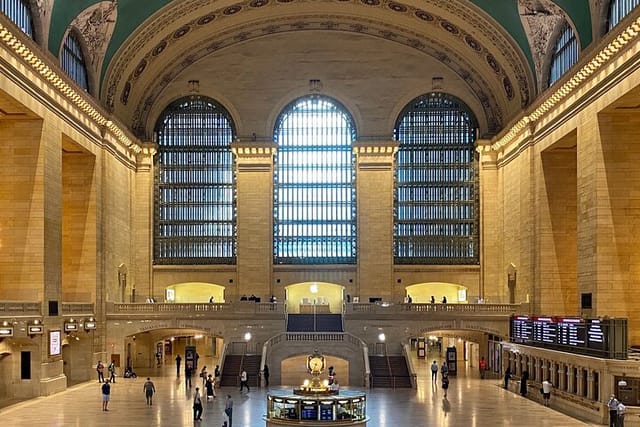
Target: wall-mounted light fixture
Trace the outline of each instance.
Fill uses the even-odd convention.
[[[1,325],[0,326],[0,338],[8,337],[12,337],[13,335],[13,326],[7,321],[3,321]]]
[[[68,319],[70,320],[64,322],[64,331],[68,334],[72,332],[76,332],[79,328],[79,324],[72,318]]]
[[[43,325],[41,321],[37,319],[33,321],[28,323],[27,328],[27,334],[32,338],[37,335],[42,335],[44,331],[44,329]]]
[[[96,320],[92,317],[91,317],[84,320],[84,327],[85,331],[95,330],[97,328],[97,324]]]

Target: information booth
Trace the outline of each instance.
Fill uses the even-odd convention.
[[[293,394],[284,389],[280,392],[273,390],[267,397],[267,407],[266,426],[298,425],[323,426],[365,426],[367,422],[366,413],[366,395],[361,392],[346,390],[340,390],[339,395],[315,396],[304,396]]]

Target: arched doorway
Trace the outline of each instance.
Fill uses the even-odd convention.
[[[286,302],[286,308],[288,313],[341,313],[343,308],[344,294],[344,286],[336,284],[324,282],[302,282],[304,283],[291,284],[285,288]]]
[[[165,289],[165,298],[167,302],[184,303],[193,303],[210,302],[221,303],[225,302],[225,287],[220,285],[201,282],[186,282],[167,286]]]
[[[428,303],[432,302],[431,297],[433,296],[435,303],[442,303],[446,296],[446,303],[453,303],[464,304],[468,303],[467,299],[468,291],[467,287],[459,284],[443,282],[428,282],[426,283],[422,283],[410,285],[405,288],[407,295],[411,295],[412,303]]]

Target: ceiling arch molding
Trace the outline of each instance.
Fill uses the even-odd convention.
[[[435,58],[453,70],[474,94],[487,112],[487,133],[492,134],[511,118],[512,112],[530,103],[534,89],[534,80],[525,58],[507,37],[491,33],[491,40],[482,32],[471,34],[465,30],[470,27],[466,19],[483,28],[491,27],[475,8],[464,6],[466,15],[463,20],[450,15],[461,10],[451,6],[458,1],[447,2],[441,16],[392,1],[348,1],[352,10],[362,14],[327,15],[321,8],[310,14],[302,14],[309,9],[309,5],[298,0],[293,0],[286,4],[298,2],[302,6],[286,17],[281,13],[259,13],[254,9],[269,7],[279,8],[284,5],[277,0],[254,0],[218,9],[204,14],[173,13],[176,7],[171,7],[142,29],[122,47],[112,62],[105,77],[102,94],[103,101],[119,117],[132,117],[131,125],[139,135],[144,134],[150,108],[164,88],[184,70],[210,53],[258,38],[284,32],[307,31],[331,31],[359,33],[403,44]],[[330,5],[335,13],[336,1],[320,1],[327,9]],[[161,75],[147,76],[149,69],[166,71]],[[371,7],[379,15],[372,18]]]

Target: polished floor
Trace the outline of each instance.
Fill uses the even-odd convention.
[[[149,371],[157,390],[152,407],[146,405],[143,387],[146,377],[142,375],[136,379],[118,379],[112,388],[112,397],[108,412],[102,412],[100,387],[97,382],[81,383],[53,396],[38,398],[6,407],[0,411],[1,427],[40,426],[108,426],[113,427],[142,426],[223,426],[225,394],[231,394],[234,401],[233,427],[265,426],[263,418],[266,411],[266,389],[254,389],[241,395],[236,387],[218,390],[218,398],[211,402],[206,402],[202,421],[194,422],[191,406],[193,388],[185,388],[184,377],[176,378],[174,368],[168,368]],[[476,372],[461,372],[459,376],[452,378],[446,400],[439,384],[431,385],[428,361],[416,361],[419,372],[419,385],[417,390],[367,389],[368,427],[439,426],[482,427],[506,426],[565,427],[591,425],[559,413],[551,407],[547,407],[501,388],[499,379],[479,379]]]

